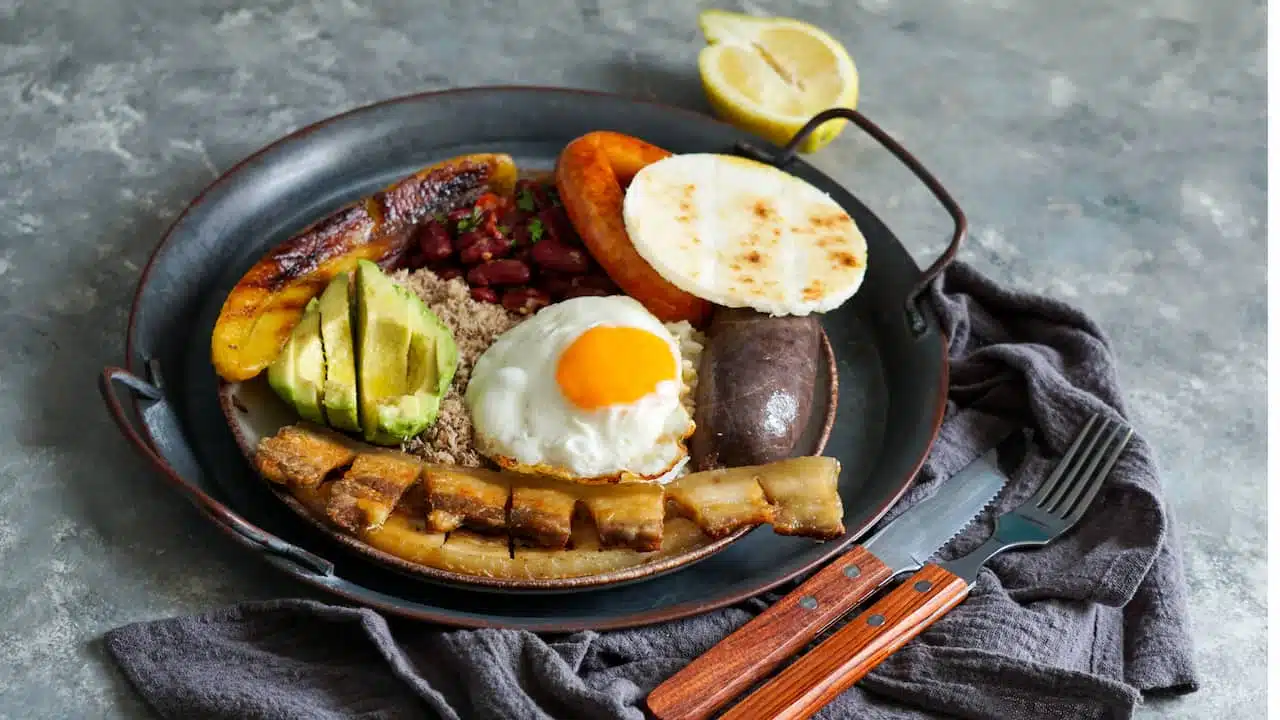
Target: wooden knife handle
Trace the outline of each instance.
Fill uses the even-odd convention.
[[[793,720],[808,718],[842,692],[851,687],[884,659],[920,633],[965,598],[970,590],[967,582],[937,565],[928,564],[903,583],[722,716],[721,720],[763,720],[767,718]]]
[[[893,575],[893,571],[863,546],[855,546],[811,577],[779,601],[720,642],[656,688],[647,698],[648,707],[661,720],[701,720],[708,717],[721,706],[766,676],[784,660],[794,654],[872,593]]]

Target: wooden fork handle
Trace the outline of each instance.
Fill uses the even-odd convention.
[[[851,687],[884,659],[920,633],[965,598],[969,591],[968,583],[942,567],[928,563],[919,571],[722,716],[721,720],[763,720],[767,718],[793,720],[808,718],[842,692]]]
[[[782,661],[793,655],[871,594],[893,575],[893,571],[873,554],[861,546],[856,546],[819,571],[779,601],[720,642],[656,688],[647,698],[648,707],[661,720],[702,720],[775,669]]]

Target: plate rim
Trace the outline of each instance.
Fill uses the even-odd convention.
[[[211,194],[247,166],[268,153],[348,117],[380,107],[458,95],[510,92],[553,94],[613,100],[649,106],[676,115],[733,128],[714,116],[668,103],[606,91],[544,85],[498,84],[439,89],[399,95],[361,105],[320,119],[270,141],[231,165],[190,199],[164,231],[139,274],[130,308],[126,332],[124,368],[138,376],[137,322],[143,294],[155,265],[188,215]],[[792,571],[749,588],[707,600],[670,605],[589,624],[573,619],[559,619],[549,623],[536,623],[536,632],[571,632],[589,629],[608,630],[635,627],[683,618],[733,605],[771,590],[825,565],[853,544],[858,536],[850,536],[841,541],[832,541],[830,549]],[[505,623],[481,617],[463,618],[456,612],[434,608],[412,600],[414,607],[381,600],[382,593],[336,576],[322,576],[293,569],[264,555],[260,556],[300,582],[353,603],[403,618],[462,628],[530,628],[530,623]],[[929,438],[918,458],[914,459],[895,493],[876,509],[866,528],[872,528],[901,499],[924,464],[939,435],[946,408],[951,362],[945,333],[939,325],[940,343],[939,381],[943,389],[931,414]],[[193,486],[159,460],[166,459],[148,422],[141,422],[139,430],[148,447],[138,448],[154,467],[184,492],[199,492],[203,501],[239,517],[239,513],[198,487]],[[136,416],[141,417],[140,397],[135,394],[129,399]],[[222,530],[234,535],[233,529],[217,521]],[[257,528],[273,538],[274,533]],[[361,589],[360,593],[343,585]]]

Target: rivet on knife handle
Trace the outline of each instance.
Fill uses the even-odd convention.
[[[717,709],[764,677],[873,592],[892,576],[892,570],[872,553],[861,546],[856,546],[819,571],[782,599],[743,626],[656,688],[646,699],[650,710],[661,720],[699,720],[710,717]]]
[[[968,595],[969,583],[938,565],[928,564],[888,594],[724,714],[720,720],[760,720],[764,718],[798,720],[809,717],[859,680],[889,655],[920,633]]]

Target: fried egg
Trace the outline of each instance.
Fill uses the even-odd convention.
[[[475,363],[465,395],[478,451],[504,468],[585,483],[624,482],[664,482],[677,474],[687,459],[686,440],[695,428],[689,406],[689,360],[682,357],[681,345],[700,347],[687,341],[688,323],[669,329],[634,299],[624,296],[578,297],[548,306],[497,338]]]

